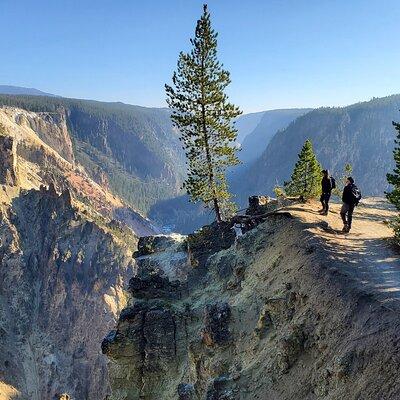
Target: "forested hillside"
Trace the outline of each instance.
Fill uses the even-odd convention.
[[[45,96],[55,96],[55,95],[48,93],[42,91],[34,88],[30,88],[17,86],[9,85],[0,85],[0,94],[17,95],[24,95]]]
[[[234,188],[241,201],[245,201],[247,195],[257,193],[271,194],[274,187],[277,183],[281,184],[289,178],[299,150],[307,138],[312,140],[317,156],[323,167],[331,170],[336,176],[340,176],[346,163],[352,164],[354,177],[365,195],[382,195],[387,188],[386,173],[393,168],[394,129],[391,121],[400,119],[400,95],[394,95],[383,98],[377,98],[367,102],[359,103],[344,108],[322,108],[314,110],[298,118],[284,130],[279,132],[273,137],[268,146],[259,159],[239,178],[234,183]]]
[[[244,139],[255,129],[260,122],[265,112],[266,111],[261,111],[263,112],[258,112],[254,113],[244,114],[238,117],[236,121],[236,127],[238,131],[237,142],[239,143],[243,143]]]
[[[62,108],[66,110],[68,128],[72,136],[75,158],[91,175],[95,180],[104,179],[104,172],[111,189],[142,212],[146,212],[151,205],[158,201],[178,194],[184,172],[184,161],[177,133],[173,130],[167,109],[148,108],[118,103],[108,103],[93,101],[48,97],[0,95],[0,105],[16,106],[31,111],[55,112]]]
[[[310,111],[312,109],[278,109],[264,112],[261,119],[253,131],[248,134],[244,139],[242,143],[242,148],[240,154],[240,159],[246,164],[256,160],[261,154],[277,131],[285,128],[298,117]]]

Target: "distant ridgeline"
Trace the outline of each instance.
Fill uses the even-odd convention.
[[[275,185],[289,179],[298,153],[306,139],[311,139],[317,156],[323,167],[330,169],[335,176],[341,176],[345,164],[350,163],[353,167],[353,173],[358,185],[365,195],[375,195],[382,196],[388,188],[386,173],[392,170],[394,165],[392,152],[394,148],[395,131],[391,121],[400,121],[400,95],[394,95],[383,98],[379,98],[345,107],[335,108],[320,108],[309,112],[297,118],[285,129],[276,133],[260,157],[232,182],[232,188],[237,195],[239,203],[244,204],[248,195],[255,194],[272,194]]]
[[[59,112],[65,110],[69,131],[73,139],[75,157],[96,181],[100,175],[100,170],[104,170],[110,188],[133,206],[146,213],[150,207],[158,201],[178,195],[185,169],[184,155],[179,142],[177,133],[171,125],[169,109],[148,108],[120,103],[108,103],[94,101],[40,96],[0,95],[0,105],[11,106],[37,112]]]
[[[75,157],[96,181],[101,180],[103,170],[110,188],[129,203],[141,211],[147,213],[161,225],[166,225],[177,231],[190,231],[211,220],[209,213],[198,205],[189,204],[179,189],[185,173],[185,161],[177,133],[173,128],[169,116],[169,109],[148,108],[123,104],[40,96],[0,95],[0,105],[14,106],[33,111],[58,112],[65,109],[69,130],[73,140]],[[394,95],[340,108],[321,108],[313,110],[282,110],[250,116],[258,120],[251,122],[257,127],[246,138],[242,137],[244,149],[243,153],[244,165],[231,175],[230,184],[240,209],[247,203],[247,196],[255,194],[273,194],[274,185],[282,183],[289,178],[299,151],[307,138],[311,139],[319,161],[337,177],[342,176],[344,165],[349,162],[353,167],[353,174],[364,195],[382,195],[388,188],[386,173],[392,170],[394,165],[392,153],[394,147],[395,131],[391,121],[400,121],[400,95]],[[255,161],[245,155],[255,147],[265,150]],[[271,116],[280,130],[272,135]]]

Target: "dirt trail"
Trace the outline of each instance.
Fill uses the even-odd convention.
[[[367,293],[371,294],[390,308],[400,308],[400,252],[387,240],[393,234],[386,221],[395,214],[387,202],[381,198],[367,198],[354,211],[352,231],[348,234],[343,234],[341,230],[343,226],[340,216],[340,204],[331,204],[331,210],[328,216],[321,216],[318,212],[320,204],[316,202],[288,207],[287,210],[307,224],[307,229],[322,241],[330,259],[340,271],[356,282],[357,286]]]

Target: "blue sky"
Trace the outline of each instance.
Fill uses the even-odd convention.
[[[246,112],[288,107],[312,107],[330,105],[345,105],[372,98],[400,92],[400,0],[210,0],[209,5],[214,27],[219,33],[219,57],[231,74],[232,82],[229,90],[230,98]],[[33,87],[62,96],[124,102],[149,106],[165,106],[164,83],[169,82],[180,50],[189,50],[189,39],[193,34],[196,21],[201,14],[203,1],[193,0],[159,0],[155,1],[121,0],[0,0],[0,83]]]

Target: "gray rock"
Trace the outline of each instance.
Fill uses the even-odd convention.
[[[181,400],[194,400],[195,398],[195,392],[194,388],[192,384],[185,383],[181,383],[178,387],[178,399]]]
[[[157,298],[174,299],[178,299],[181,293],[180,288],[181,285],[179,281],[171,281],[166,277],[162,276],[159,274],[151,274],[144,277],[138,277],[136,276],[130,279],[129,284],[129,290],[134,298],[147,299]]]
[[[212,383],[207,391],[206,400],[232,400],[236,399],[236,392],[232,386],[232,382],[228,377],[223,375],[216,378]]]

